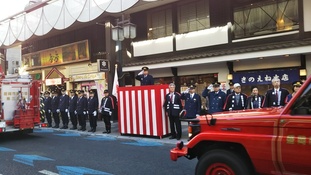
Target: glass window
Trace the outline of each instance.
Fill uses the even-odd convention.
[[[306,88],[302,94],[296,101],[292,107],[292,115],[311,115],[311,84],[309,84],[307,88]]]
[[[165,9],[163,10],[151,12],[148,15],[148,39],[154,39],[164,37],[173,35],[172,34],[172,10],[170,9]]]
[[[178,8],[178,33],[185,33],[209,28],[210,27],[209,8],[209,1],[205,0],[201,0],[193,2],[186,4],[180,5]]]
[[[299,29],[298,0],[281,0],[277,1],[265,1],[260,3],[239,7],[234,9],[234,19],[235,27],[234,32],[235,38],[239,38],[257,35],[269,34],[278,32],[295,30]]]

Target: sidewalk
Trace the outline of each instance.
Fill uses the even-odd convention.
[[[105,127],[104,122],[99,120],[98,122],[97,120],[97,125],[96,132],[94,133],[90,132],[86,132],[90,129],[89,121],[87,121],[86,131],[82,131],[65,129],[44,128],[40,128],[42,129],[52,129],[56,131],[70,132],[77,133],[82,134],[80,135],[98,136],[102,136],[113,137],[121,139],[138,140],[153,141],[161,143],[170,144],[174,144],[174,145],[179,141],[175,139],[169,139],[170,136],[165,137],[161,139],[159,138],[147,136],[133,135],[121,135],[118,128],[118,122],[113,122],[111,125],[111,132],[112,133],[108,134],[102,132],[105,131]],[[182,122],[182,137],[180,141],[182,141],[186,143],[188,139],[188,127],[187,129],[188,123],[186,122]],[[70,122],[69,127],[70,129],[72,126]],[[60,124],[61,128],[62,124]]]

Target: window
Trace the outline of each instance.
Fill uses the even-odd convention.
[[[234,32],[235,38],[239,38],[257,35],[261,35],[285,31],[289,31],[299,29],[298,6],[298,0],[281,0],[277,1],[266,1],[259,3],[255,4],[251,4],[247,6],[239,7],[234,9],[234,19],[235,27]]]
[[[161,11],[150,12],[148,15],[148,39],[154,39],[164,37],[173,35],[172,34],[172,10],[170,9],[159,10]]]
[[[311,115],[311,84],[309,84],[307,88],[304,91],[300,97],[298,98],[297,99],[292,108],[292,115]]]
[[[178,8],[178,33],[185,33],[209,28],[210,26],[209,9],[209,5],[208,0],[201,0],[193,2],[186,4],[180,5]]]

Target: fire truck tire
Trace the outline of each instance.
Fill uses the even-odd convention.
[[[32,133],[33,133],[33,129],[24,129],[26,130],[22,130],[18,132],[22,135],[26,135]]]
[[[240,157],[234,153],[226,150],[211,150],[204,154],[199,160],[196,166],[195,175],[216,175],[220,174],[229,175],[251,175],[250,167],[248,167],[245,161]]]

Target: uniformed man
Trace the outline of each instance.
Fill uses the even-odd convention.
[[[251,96],[248,97],[247,102],[247,109],[254,109],[261,108],[263,104],[264,100],[264,96],[259,94],[259,91],[257,86],[252,86],[251,89]]]
[[[230,87],[226,92],[227,97],[228,96],[234,92],[234,87],[232,86],[235,84],[231,81],[228,83]]]
[[[287,104],[292,98],[293,98],[300,88],[302,86],[303,82],[301,81],[296,81],[292,83],[292,87],[294,87],[292,89],[293,93],[288,95],[286,98],[286,100],[285,100]]]
[[[226,94],[222,91],[220,89],[220,84],[219,82],[215,82],[214,84],[213,82],[213,87],[214,91],[210,92],[207,97],[208,97],[209,101],[209,113],[212,114],[216,112],[222,112],[226,101]]]
[[[135,78],[141,82],[141,86],[148,85],[154,85],[154,80],[152,75],[149,75],[149,68],[147,67],[142,67],[142,70]]]
[[[40,92],[40,119],[41,123],[44,123],[45,121],[45,117],[44,102],[44,93],[42,92]]]
[[[87,132],[96,132],[97,122],[97,113],[98,105],[98,101],[97,97],[94,96],[94,90],[90,90],[89,92],[88,107],[88,112],[90,125],[91,129]]]
[[[278,78],[273,78],[272,81],[273,89],[271,89],[266,92],[264,104],[263,106],[266,107],[273,107],[284,106],[285,104],[285,100],[288,94],[289,94],[288,90],[285,89],[280,87],[280,79]]]
[[[69,100],[69,96],[66,94],[66,90],[64,89],[62,89],[61,92],[62,94],[59,99],[60,101],[59,100],[59,105],[58,109],[61,115],[63,126],[62,125],[61,129],[68,129],[69,118],[68,117]]]
[[[55,125],[54,124],[53,128],[59,128],[60,119],[59,116],[59,112],[60,112],[58,108],[59,106],[59,97],[57,92],[56,91],[52,91],[52,96],[51,107],[54,121]]]
[[[107,134],[111,133],[111,119],[112,113],[114,109],[114,103],[113,99],[109,94],[108,90],[104,90],[104,96],[101,101],[100,110],[102,114],[103,120],[104,118],[105,127],[106,131],[102,133],[107,133]]]
[[[87,103],[87,98],[84,97],[84,91],[82,90],[80,90],[78,94],[77,104],[75,113],[78,117],[80,127],[79,130],[84,131],[86,130],[86,115],[87,107],[88,101]]]
[[[51,112],[52,109],[51,106],[52,108],[51,104],[52,98],[50,96],[50,92],[46,91],[44,94],[44,106],[45,116],[47,120],[48,124],[48,127],[52,127],[52,121],[51,114],[52,110]]]
[[[195,118],[200,115],[201,109],[201,97],[196,93],[195,92],[195,85],[190,85],[188,89],[184,92],[182,93],[181,98],[186,101],[185,102],[184,111],[186,112],[184,116],[186,118],[190,118],[188,119]]]
[[[176,84],[173,83],[169,84],[169,93],[166,95],[164,104],[163,106],[166,112],[166,114],[169,118],[170,124],[171,134],[172,134],[170,138],[171,139],[177,138],[177,140],[180,140],[182,132],[181,125],[181,123],[179,119],[179,115],[182,109],[181,95],[179,93],[175,92],[175,85]]]
[[[227,98],[224,108],[224,110],[228,111],[235,110],[239,110],[246,109],[247,105],[247,96],[245,94],[241,93],[241,85],[239,83],[235,83],[234,86],[234,93],[230,94]]]
[[[77,100],[78,98],[74,90],[71,90],[70,93],[69,104],[69,108],[68,108],[71,121],[72,124],[72,128],[69,129],[73,130],[77,129],[77,115],[75,113],[76,108],[77,104]]]

